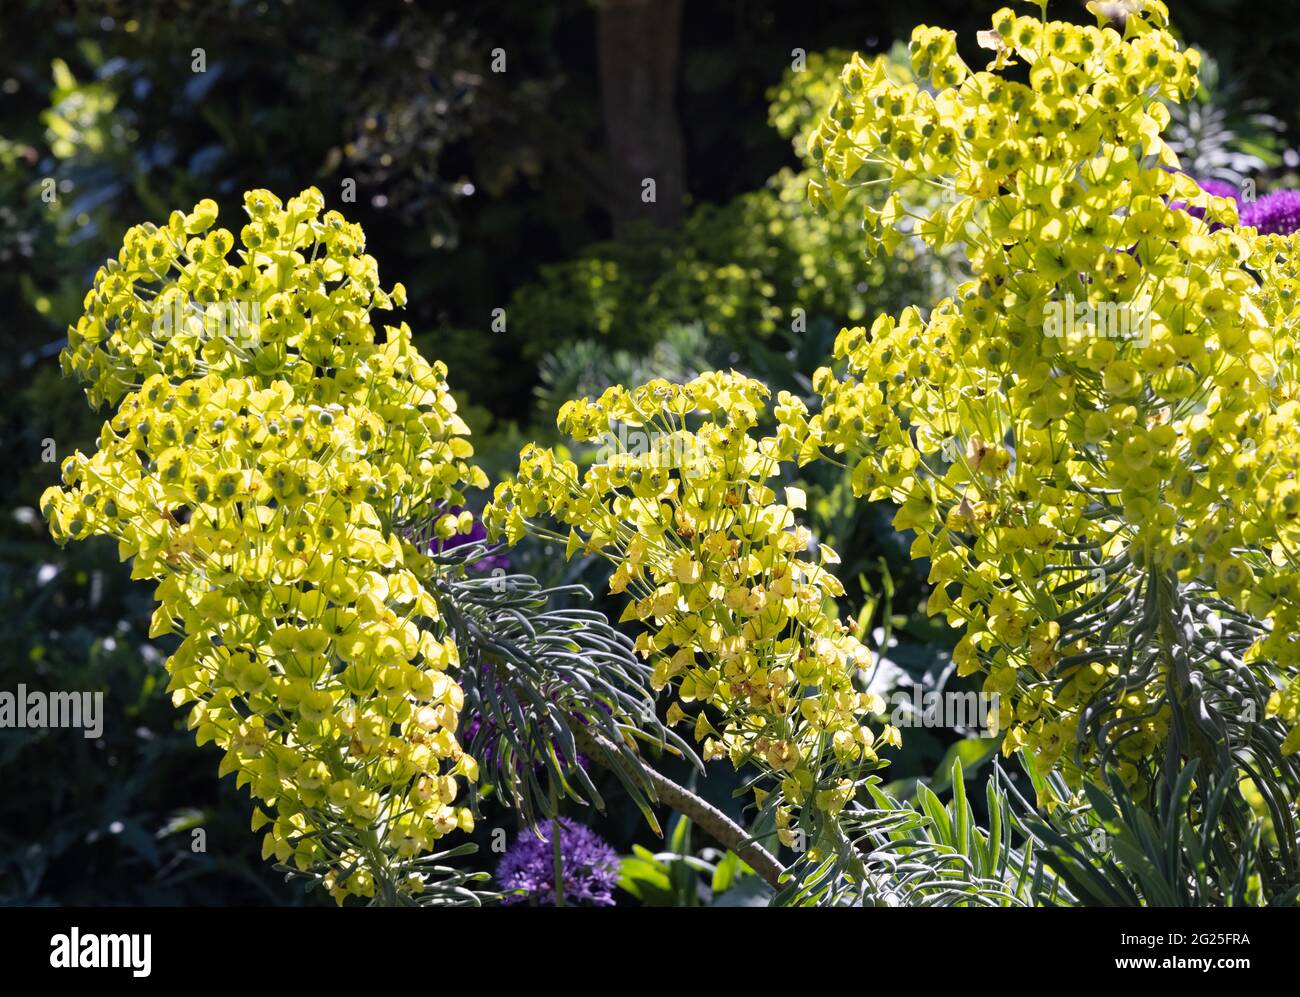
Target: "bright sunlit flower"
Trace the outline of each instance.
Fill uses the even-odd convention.
[[[822,403],[817,414],[781,413],[791,451],[849,461],[857,495],[897,502],[896,528],[916,530],[912,555],[932,559],[930,611],[965,629],[954,656],[960,674],[985,673],[985,691],[1003,693],[1004,751],[1025,747],[1050,765],[1094,764],[1097,745],[1078,741],[1081,719],[1111,723],[1109,738],[1155,758],[1172,721],[1163,663],[1116,699],[1094,703],[1096,690],[1115,687],[1119,648],[1062,642],[1056,622],[1080,618],[1117,592],[1118,579],[1138,578],[1133,598],[1151,598],[1167,580],[1197,583],[1268,628],[1246,658],[1271,661],[1292,675],[1300,661],[1300,526],[1295,242],[1239,222],[1237,200],[1200,189],[1159,136],[1170,118],[1162,100],[1186,100],[1196,91],[1197,52],[1178,48],[1161,2],[1133,2],[1123,29],[1078,26],[1000,10],[979,42],[991,55],[985,69],[966,65],[950,32],[919,27],[910,45],[914,68],[934,89],[894,80],[858,56],[844,68],[840,93],[812,139],[812,153],[824,166],[825,180],[810,191],[815,205],[847,213],[870,164],[895,192],[881,211],[866,205],[865,248],[890,252],[904,239],[919,238],[935,250],[963,246],[971,277],[926,313],[914,308],[841,332],[835,349],[843,374],[826,367],[813,378]],[[920,182],[946,194],[939,208],[922,212],[900,193]],[[1292,725],[1300,721],[1294,682],[1270,707]],[[1292,202],[1279,200],[1268,216],[1287,226]]]
[[[284,203],[266,190],[244,195],[249,222],[237,238],[217,225],[212,201],[127,233],[122,251],[99,271],[61,359],[65,370],[85,381],[90,402],[115,406],[93,455],[76,454],[64,461],[64,487],[49,488],[40,503],[56,540],[111,535],[136,576],[158,581],[151,635],[184,635],[167,664],[174,703],[186,706],[199,743],[213,742],[225,752],[220,766],[264,804],[253,824],[267,827],[264,854],[322,876],[335,898],[372,895],[382,840],[402,859],[420,855],[451,830],[473,826],[469,811],[458,804],[459,780],[477,771],[454,733],[464,694],[451,676],[459,659],[424,580],[428,550],[415,548],[395,527],[464,503],[462,487],[485,485],[440,363],[429,364],[412,345],[407,325],[373,328],[370,312],[403,304],[404,289],[382,290],[360,228],[323,208],[320,192],[310,189]],[[447,538],[474,524],[453,516]]]

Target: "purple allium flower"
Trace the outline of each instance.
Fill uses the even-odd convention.
[[[1300,190],[1278,190],[1265,195],[1256,201],[1245,205],[1241,212],[1240,222],[1243,227],[1254,227],[1262,235],[1273,234],[1288,235],[1300,229]]]
[[[566,902],[583,902],[598,906],[614,906],[613,891],[619,877],[619,860],[615,850],[589,828],[562,817],[559,822],[564,897]],[[508,897],[506,903],[520,902],[531,897],[549,906],[555,904],[554,867],[551,837],[554,820],[539,823],[536,834],[530,831],[522,832],[499,863],[496,877],[504,890],[523,890],[525,894]]]

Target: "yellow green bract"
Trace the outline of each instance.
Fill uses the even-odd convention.
[[[920,216],[896,193],[881,210],[865,209],[867,248],[889,250],[909,234],[937,249],[963,243],[972,276],[925,316],[914,308],[841,333],[835,355],[848,363],[845,377],[823,368],[814,379],[822,410],[795,431],[811,450],[848,455],[857,494],[898,503],[897,528],[917,531],[912,554],[932,559],[930,611],[966,628],[954,655],[961,675],[983,670],[986,690],[1001,693],[1006,752],[1025,746],[1049,766],[1096,757],[1076,736],[1092,692],[1119,671],[1114,655],[1059,642],[1059,621],[1095,602],[1124,570],[1197,583],[1270,628],[1245,657],[1293,673],[1299,661],[1300,510],[1294,241],[1238,229],[1234,203],[1203,194],[1159,137],[1169,115],[1161,99],[1183,100],[1196,91],[1197,53],[1178,51],[1160,2],[1131,3],[1124,33],[998,12],[979,42],[993,54],[986,71],[971,71],[958,56],[952,32],[919,27],[910,45],[914,67],[936,90],[896,82],[858,57],[844,68],[841,92],[811,141],[826,173],[812,200],[830,211],[846,209],[864,164],[883,170],[893,191],[922,181],[946,192],[943,207]],[[1120,775],[1138,792],[1139,763],[1157,758],[1171,718],[1151,685],[1129,687],[1109,718],[1122,732]],[[1294,680],[1268,706],[1292,725],[1300,720],[1300,697]],[[1107,570],[1078,562],[1070,551],[1100,550]],[[1002,68],[1027,65],[1027,85],[1002,76]],[[1204,221],[1182,208],[1188,203],[1205,208]],[[1300,747],[1294,728],[1285,749]],[[1115,315],[1133,325],[1106,326]]]
[[[323,208],[320,192],[310,188],[284,205],[267,191],[248,192],[239,250],[209,200],[159,226],[129,230],[119,256],[100,270],[62,358],[65,369],[85,381],[91,402],[116,405],[93,455],[75,454],[62,466],[66,487],[47,490],[41,506],[58,541],[112,535],[137,576],[159,581],[151,635],[185,635],[167,664],[174,702],[189,705],[189,726],[224,750],[221,773],[232,772],[274,816],[258,809],[253,825],[270,824],[264,851],[323,878],[336,899],[374,894],[376,863],[417,857],[450,830],[472,826],[469,810],[456,806],[459,777],[475,779],[476,767],[454,735],[464,695],[450,673],[458,658],[427,588],[427,559],[393,528],[418,517],[434,518],[441,537],[468,529],[470,518],[444,512],[463,501],[462,486],[486,484],[445,381],[446,368],[420,357],[404,324],[377,336],[369,312],[403,303],[403,288],[382,291],[360,227]],[[412,873],[400,888],[419,892],[421,879]]]
[[[601,455],[584,473],[549,449],[525,447],[516,481],[500,484],[484,519],[513,542],[529,532],[565,543],[568,554],[597,551],[615,563],[610,590],[633,597],[624,615],[644,625],[636,646],[653,664],[653,683],[660,689],[675,680],[679,699],[669,709],[669,722],[680,723],[693,703],[716,708],[720,729],[699,709],[693,727],[706,759],[729,756],[734,763],[751,762],[779,782],[785,803],[796,807],[811,799],[820,811],[835,814],[851,796],[858,781],[852,773],[875,766],[881,742],[896,741],[897,731],[871,732],[865,720],[884,703],[856,689],[853,681],[870,660],[867,650],[835,615],[834,600],[844,589],[826,566],[838,563],[838,555],[825,544],[810,558],[808,530],[794,522],[805,498],[799,488],[786,487],[781,497],[769,483],[792,458],[789,434],[756,439],[753,432],[765,407],[766,386],[740,374],[710,372],[681,386],[658,380],[633,389],[611,387],[599,400],[572,400],[560,410],[558,424],[574,441],[603,443]],[[782,840],[792,840],[789,806],[776,813]],[[777,411],[801,405],[783,392]],[[565,525],[568,534],[551,531],[547,519]]]

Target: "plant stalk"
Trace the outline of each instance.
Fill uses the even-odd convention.
[[[786,870],[776,858],[724,813],[686,788],[665,776],[638,758],[636,764],[638,778],[652,788],[658,801],[682,814],[744,860],[766,882],[775,889],[782,888],[781,878]],[[576,725],[572,732],[580,750],[599,765],[612,771],[624,770],[629,761],[604,737]]]
[[[560,908],[565,907],[565,897],[562,843],[558,801],[558,793],[552,783],[550,796],[551,804],[551,838],[552,864],[554,884],[555,907]]]

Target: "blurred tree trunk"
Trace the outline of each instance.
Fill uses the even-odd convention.
[[[675,107],[682,0],[598,0],[598,41],[602,104],[614,195],[609,204],[616,236],[623,234],[637,221],[644,220],[660,226],[674,226],[682,220],[685,177],[683,142]],[[654,181],[654,202],[646,202],[646,180]]]

